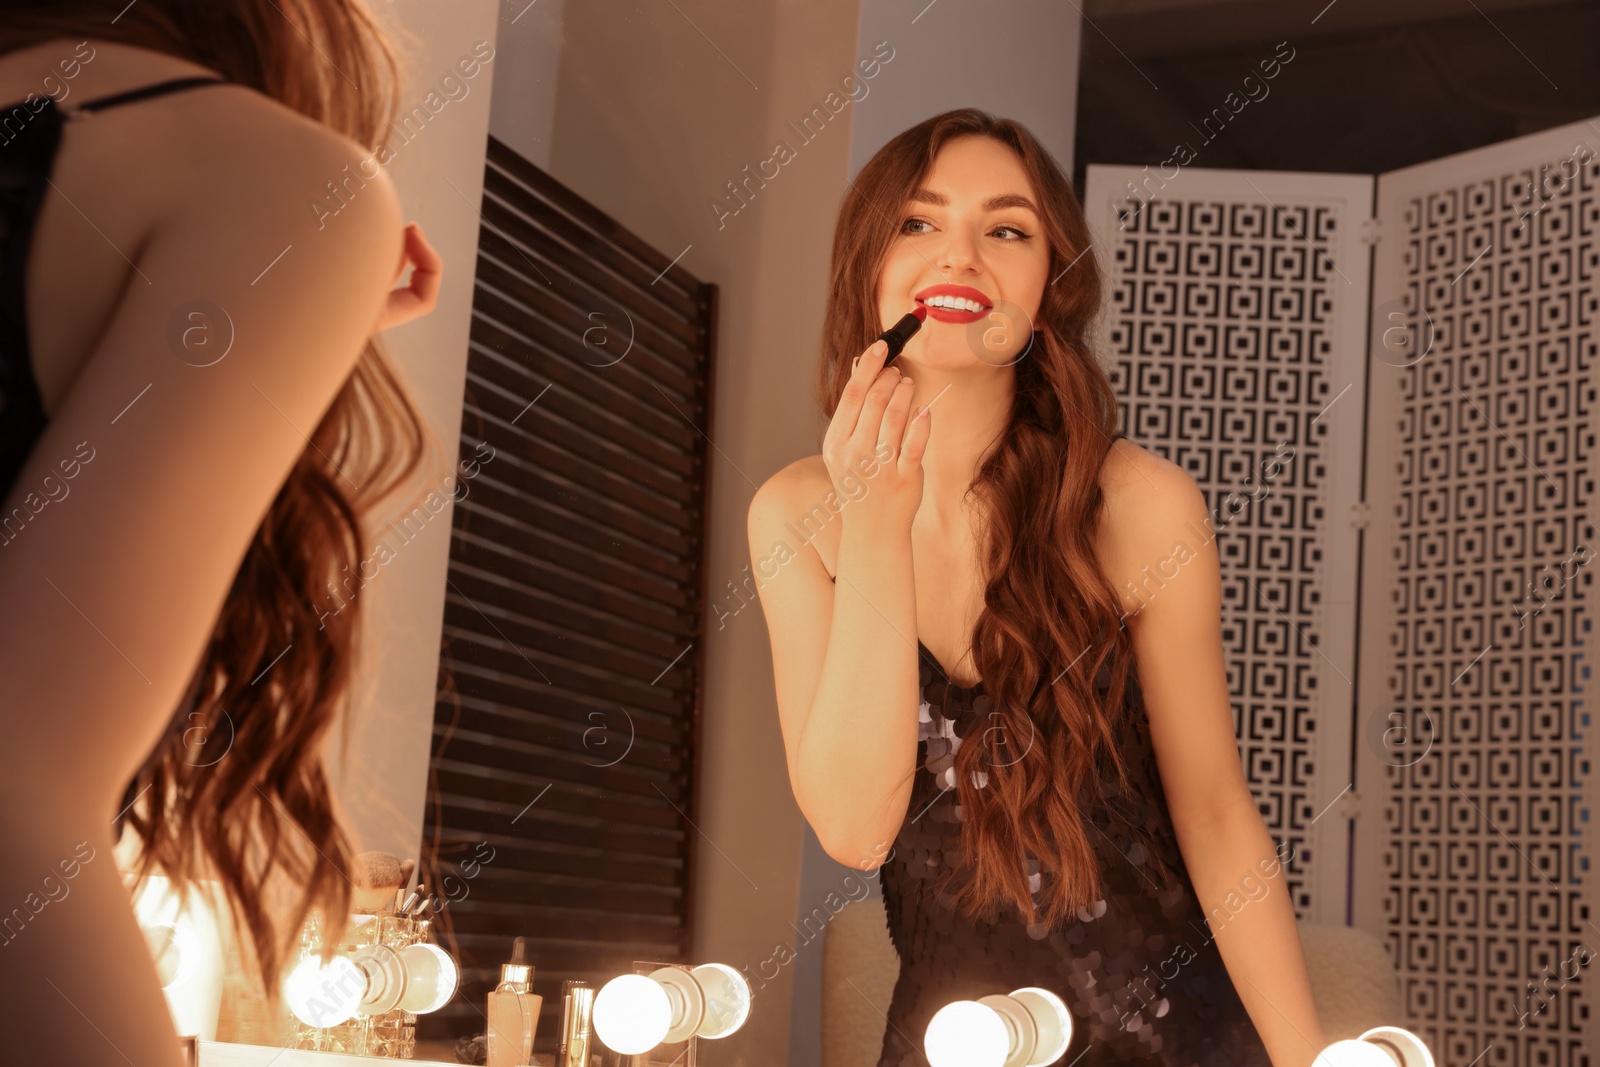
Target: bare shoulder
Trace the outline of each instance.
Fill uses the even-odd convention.
[[[1101,563],[1114,587],[1122,591],[1137,587],[1145,574],[1186,558],[1210,544],[1212,530],[1205,496],[1191,476],[1181,467],[1128,439],[1117,439],[1113,444],[1101,469],[1100,480],[1104,503],[1097,535]],[[1136,596],[1129,599],[1129,611],[1136,611],[1142,602]]]
[[[1101,468],[1100,481],[1108,511],[1118,512],[1170,505],[1172,496],[1199,492],[1197,485],[1186,471],[1160,455],[1126,438],[1120,438],[1114,441]]]
[[[282,338],[300,336],[299,346],[272,344],[281,359],[320,362],[330,350],[339,352],[347,373],[365,335],[332,344],[346,318],[368,332],[401,264],[404,220],[399,194],[386,169],[355,141],[245,86],[218,86],[183,102],[190,106],[182,116],[168,110],[159,117],[174,175],[182,175],[161,190],[141,252],[163,267],[163,281],[209,299],[239,319],[241,314]],[[331,335],[317,336],[318,321]],[[152,180],[142,188],[162,188]]]
[[[193,93],[183,114],[164,113],[175,163],[174,172],[191,175],[185,184],[190,190],[203,189],[203,180],[225,183],[216,194],[238,200],[268,199],[283,202],[319,230],[332,229],[334,219],[375,213],[358,209],[370,205],[379,213],[399,200],[381,154],[251,88],[225,84]]]
[[[344,287],[359,276],[378,273],[393,282],[403,238],[398,197],[389,176],[357,142],[254,89],[234,83],[199,85],[90,109],[87,105],[188,77],[220,78],[218,72],[182,58],[116,42],[55,40],[0,57],[0,99],[33,99],[7,122],[26,122],[50,98],[67,116],[52,170],[52,188],[40,205],[27,279],[32,353],[43,401],[52,418],[60,410],[132,280],[161,293],[169,309],[200,296],[227,308],[216,291],[238,281],[254,297],[275,289],[274,299],[288,295],[281,267],[290,267],[305,281]],[[181,274],[154,275],[144,258],[166,248]],[[40,82],[40,71],[57,72]]]
[[[777,540],[789,545],[794,539],[792,531],[801,530],[813,534],[807,540],[823,560],[830,574],[834,568],[827,561],[836,555],[837,527],[827,521],[836,514],[827,504],[834,488],[822,456],[818,454],[797,459],[774,473],[760,486],[751,502],[748,520],[748,531],[752,552],[767,553]]]
[[[783,510],[798,503],[803,498],[832,490],[831,481],[822,456],[818,454],[793,461],[770,476],[757,491],[756,497],[752,502],[752,510],[760,509],[764,513]]]
[[[114,159],[118,185],[127,196],[142,185],[173,188],[187,205],[196,190],[217,179],[234,179],[231,186],[212,189],[215,195],[264,189],[273,179],[319,176],[315,189],[293,184],[280,190],[301,205],[327,190],[325,182],[342,178],[342,168],[373,155],[352,139],[249,86],[233,83],[194,87],[93,112],[95,133],[84,142],[95,155]],[[51,98],[70,114],[86,103],[184,77],[222,77],[216,70],[171,53],[93,37],[80,41],[70,38],[50,40],[0,56],[0,100]],[[383,187],[392,185],[381,167],[369,165],[361,179]],[[161,179],[138,184],[138,178]]]

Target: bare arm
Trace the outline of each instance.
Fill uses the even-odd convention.
[[[1220,567],[1203,494],[1184,471],[1157,456],[1131,458],[1142,470],[1127,477],[1128,491],[1109,509],[1104,541],[1120,558],[1111,573],[1139,574],[1143,565],[1162,575],[1174,572],[1128,620],[1161,778],[1184,863],[1234,985],[1276,1067],[1307,1067],[1327,1043],[1313,998],[1282,863],[1244,776],[1235,736],[1220,628]]]
[[[190,187],[182,210],[154,224],[109,323],[4,503],[8,515],[71,458],[93,452],[70,482],[70,494],[42,509],[0,553],[0,690],[5,693],[6,738],[0,753],[0,909],[14,920],[0,934],[0,1060],[10,1063],[136,1063],[143,1067],[176,1067],[181,1059],[152,961],[114,864],[109,829],[124,787],[173,715],[255,529],[379,320],[403,241],[398,199],[386,174],[372,180],[322,233],[306,203],[364,152],[301,118],[264,119],[258,109],[276,105],[242,99],[238,128],[213,139],[207,168],[173,173]],[[216,364],[198,368],[177,358],[167,339],[175,311],[196,298],[224,308],[236,334],[232,350]]]
[[[921,462],[932,416],[908,419],[912,389],[894,367],[882,372],[881,345],[864,354],[844,393],[823,445],[834,488],[820,499],[811,499],[791,467],[768,481],[752,501],[748,526],[751,554],[762,571],[759,591],[771,641],[779,713],[791,784],[799,807],[830,856],[857,869],[873,869],[882,863],[908,807],[915,765],[917,688],[916,612],[910,530],[922,492]],[[842,522],[835,586],[815,553],[794,538],[795,530],[824,521]]]

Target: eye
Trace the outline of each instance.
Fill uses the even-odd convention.
[[[928,233],[933,229],[933,224],[928,220],[918,217],[909,217],[902,223],[900,232],[904,234]],[[1007,241],[1020,241],[1030,239],[1032,235],[1024,232],[1017,227],[1003,226],[992,230],[990,234],[1007,234],[1011,235],[1001,239]],[[910,228],[919,225],[928,227],[928,229],[914,229]]]

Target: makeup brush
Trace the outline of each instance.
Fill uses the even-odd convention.
[[[423,888],[423,884],[419,883],[418,888],[411,891],[399,908],[398,915],[407,916],[418,899]]]
[[[410,876],[410,861],[403,862],[391,854],[379,851],[369,851],[358,854],[353,865],[353,871],[356,887],[352,902],[352,911],[375,914],[386,912],[392,904],[396,891],[408,881]]]

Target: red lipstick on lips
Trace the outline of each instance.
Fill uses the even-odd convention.
[[[966,324],[981,320],[992,308],[992,302],[980,291],[967,286],[942,284],[929,287],[914,295],[919,307],[926,307],[928,316],[939,322],[955,324]],[[924,303],[930,298],[941,295],[959,298],[977,303],[980,308],[975,311],[935,306]]]

